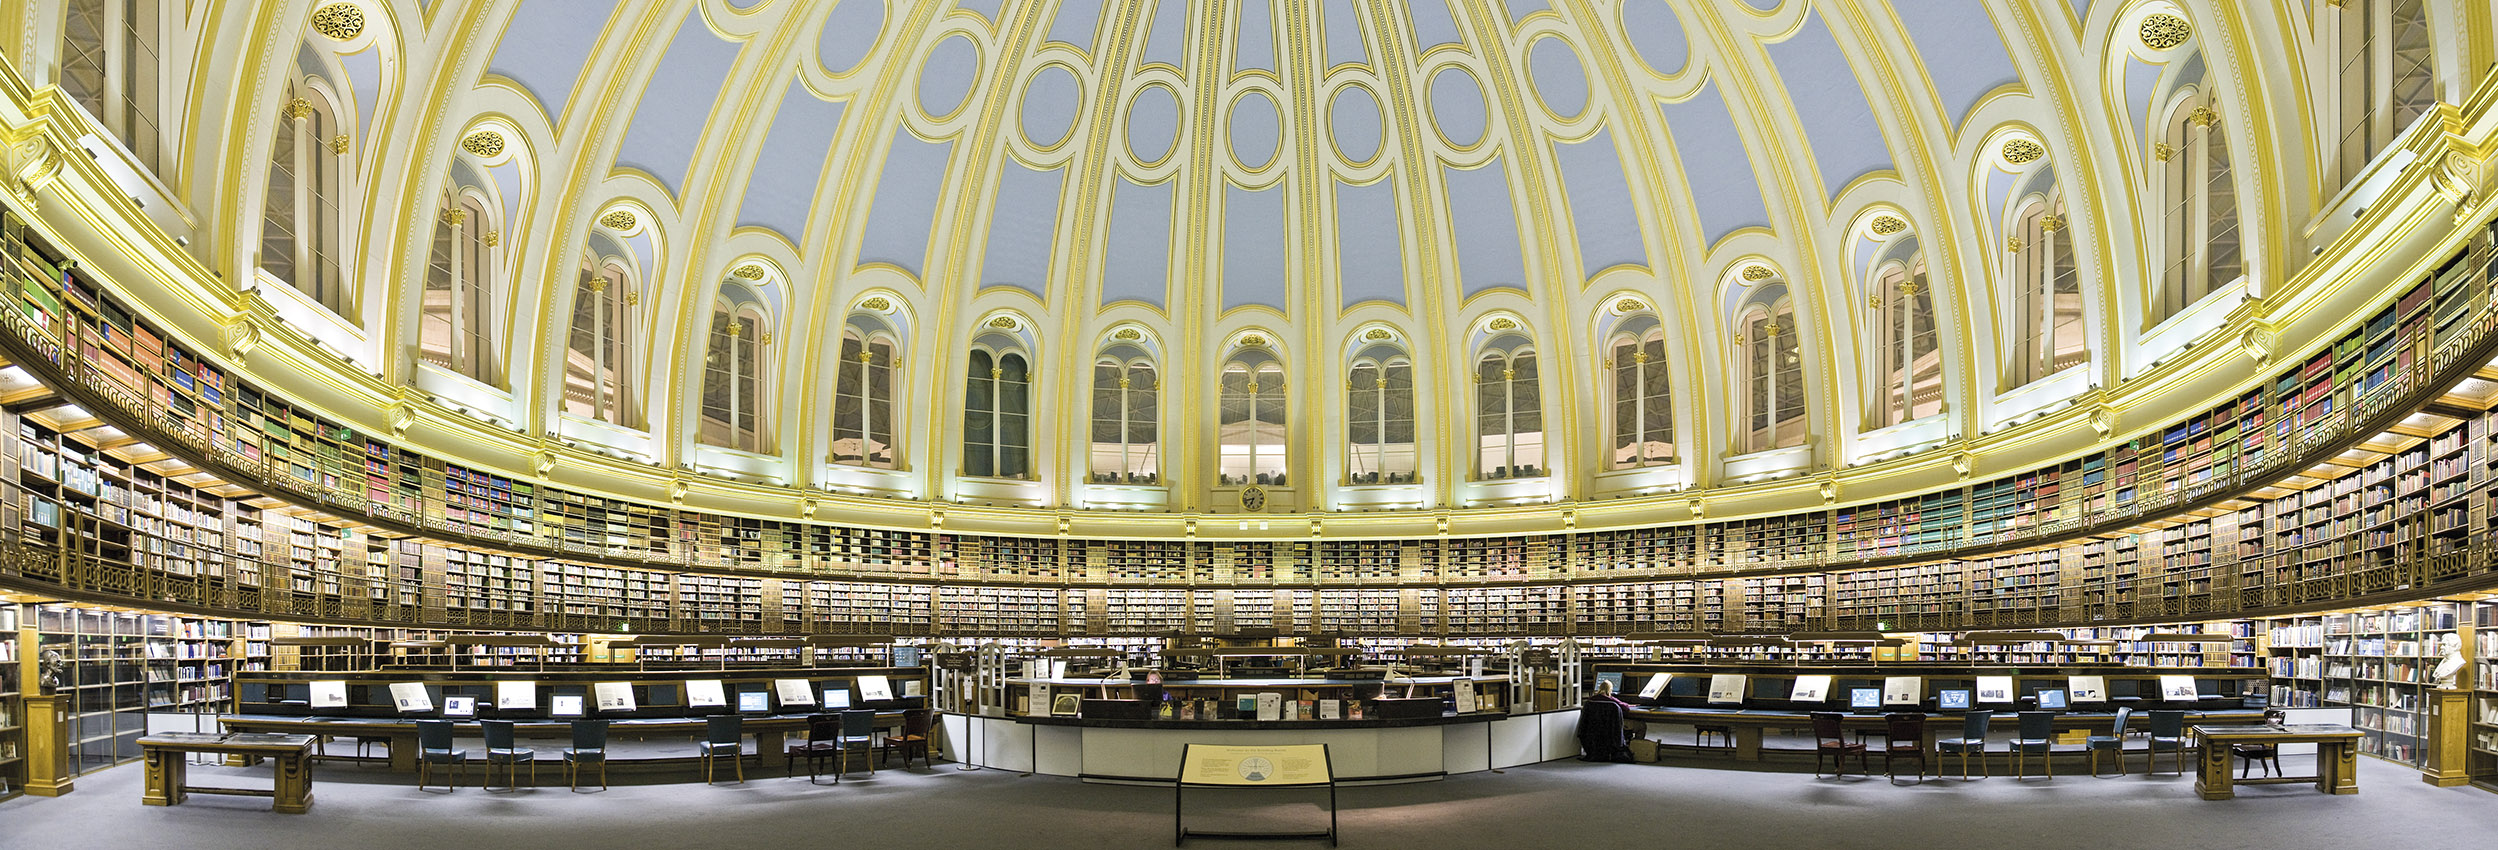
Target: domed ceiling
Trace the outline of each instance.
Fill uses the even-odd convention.
[[[266,115],[288,101],[276,77],[334,98],[351,171],[348,295],[301,326],[449,407],[582,448],[754,480],[910,499],[1181,510],[1266,509],[1318,510],[1516,504],[1712,487],[1865,464],[2002,431],[2126,380],[2216,327],[2308,259],[2302,225],[2347,176],[2295,78],[2319,73],[2326,9],[2103,0],[1104,0],[640,0],[348,1],[264,25],[301,34],[299,50],[271,58]],[[492,223],[469,349],[428,352],[426,281],[446,210],[467,205]],[[2160,188],[2175,158],[2209,181],[2182,274]],[[584,334],[613,336],[612,389],[566,376],[597,349]],[[246,225],[225,236],[238,256],[258,256],[263,231]],[[238,136],[264,162],[273,118]],[[2461,74],[2440,69],[2431,98],[2457,100]],[[362,12],[354,32],[318,19],[339,6]],[[891,374],[846,372],[863,356]],[[258,221],[236,200],[223,220]]]

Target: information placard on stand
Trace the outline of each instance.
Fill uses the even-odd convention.
[[[1185,743],[1175,786],[1175,847],[1191,837],[1212,838],[1266,839],[1327,838],[1333,847],[1337,842],[1336,783],[1332,773],[1332,763],[1327,744],[1237,746]],[[1329,826],[1324,832],[1194,832],[1185,827],[1184,792],[1190,788],[1327,788]]]

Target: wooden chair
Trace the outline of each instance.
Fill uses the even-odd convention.
[[[1732,726],[1721,724],[1695,724],[1695,746],[1701,746],[1705,744],[1704,740],[1706,736],[1714,735],[1718,738],[1720,747],[1732,748],[1736,746]]]
[[[2248,778],[2260,762],[2266,763],[2267,775],[2272,776],[2283,775],[2279,759],[2279,745],[2274,743],[2239,743],[2231,745],[2232,755],[2245,760],[2240,778]],[[2281,709],[2270,709],[2265,712],[2265,723],[2279,727],[2286,715]]]
[[[791,745],[789,749],[792,753],[806,758],[810,764],[810,783],[815,782],[820,776],[821,761],[827,756],[837,753],[840,733],[840,718],[835,714],[816,714],[808,717],[806,737],[803,742]],[[835,777],[836,783],[841,779],[838,772]]]
[[[2045,777],[2052,781],[2053,723],[2056,713],[2051,711],[2024,711],[2018,713],[2018,734],[2009,747],[2015,757],[2016,777],[2026,778],[2027,757],[2035,752],[2045,764]]]
[[[607,762],[606,747],[609,720],[578,719],[571,722],[572,746],[563,751],[562,756],[567,768],[568,783],[574,790],[578,790],[579,768],[586,763],[595,763],[598,767],[602,790],[607,788],[606,766]]]
[[[1968,756],[1974,752],[1979,756],[1979,764],[1983,775],[1991,776],[1991,771],[1984,759],[1993,713],[1990,709],[1966,712],[1962,715],[1963,730],[1960,736],[1955,738],[1939,738],[1936,742],[1939,752],[1943,754],[1959,754],[1962,771],[1961,778],[1968,781]]]
[[[704,768],[706,784],[713,783],[717,759],[724,756],[732,759],[738,782],[743,783],[743,743],[742,718],[734,715],[718,715],[706,718],[706,739],[698,744],[698,751]]]
[[[2090,735],[2085,740],[2085,746],[2089,756],[2092,775],[2096,777],[2100,775],[2098,765],[2101,752],[2115,753],[2119,775],[2126,773],[2123,748],[2128,723],[2133,709],[2125,706],[2117,711],[2113,729],[2111,735]]]
[[[856,751],[860,753],[872,777],[875,771],[875,764],[872,756],[877,743],[876,711],[863,709],[844,710],[839,713],[840,727],[836,745],[841,759],[837,772],[837,782],[840,775],[847,773],[850,753]]]
[[[531,766],[532,786],[535,786],[535,764],[534,749],[516,746],[513,722],[508,720],[482,720],[481,726],[485,740],[488,772],[481,788],[491,789],[493,767],[498,764],[505,766],[507,780],[505,790],[512,790],[517,788],[517,767],[525,762]]]
[[[2164,752],[2173,754],[2172,760],[2177,773],[2182,775],[2187,742],[2184,726],[2185,711],[2178,710],[2155,710],[2150,713],[2150,729],[2149,746],[2151,761],[2147,766],[2147,772],[2156,767],[2156,756]]]
[[[1820,764],[1825,757],[1833,759],[1833,777],[1843,776],[1844,756],[1852,752],[1859,757],[1861,774],[1870,774],[1866,762],[1867,746],[1862,743],[1850,743],[1846,741],[1841,721],[1842,715],[1835,712],[1812,712],[1810,718],[1816,738],[1816,777],[1821,777]]]
[[[420,745],[419,762],[420,791],[430,785],[430,768],[436,764],[450,765],[453,772],[447,790],[456,791],[458,775],[466,759],[466,750],[454,748],[454,726],[450,720],[421,720],[416,723]]]
[[[931,733],[933,711],[924,708],[913,708],[903,710],[903,725],[900,734],[888,734],[884,740],[882,758],[889,758],[895,749],[900,749],[905,759],[905,768],[910,767],[911,753],[916,750],[923,765],[929,762],[928,750]]]
[[[1922,782],[1928,769],[1927,753],[1924,740],[1926,715],[1914,712],[1902,712],[1885,715],[1885,746],[1886,776],[1896,783],[1895,761],[1903,759],[1912,759],[1918,764],[1917,779]]]

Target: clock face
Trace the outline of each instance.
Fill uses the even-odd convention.
[[[1245,511],[1254,512],[1262,512],[1267,502],[1267,494],[1261,487],[1251,486],[1243,489],[1240,493],[1240,504]]]

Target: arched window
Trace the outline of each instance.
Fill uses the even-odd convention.
[[[262,221],[260,268],[341,316],[349,315],[350,306],[342,269],[343,243],[339,201],[345,193],[342,184],[345,168],[340,151],[331,146],[337,126],[336,113],[326,95],[307,86],[290,86],[271,150]]]
[[[1477,361],[1475,375],[1478,452],[1477,475],[1483,480],[1544,475],[1544,441],[1536,354],[1530,345],[1523,342],[1484,351]]]
[[[893,398],[896,343],[884,334],[863,334],[858,328],[844,328],[836,372],[836,388],[832,435],[833,462],[840,464],[891,469],[898,465],[894,448]]]
[[[573,302],[571,327],[567,351],[563,410],[567,413],[625,426],[631,420],[625,379],[628,350],[625,341],[633,326],[627,310],[637,302],[632,279],[623,264],[612,262],[601,264],[594,260],[583,263]]]
[[[1738,374],[1744,390],[1742,412],[1744,451],[1758,451],[1803,445],[1806,438],[1804,380],[1800,344],[1791,301],[1781,296],[1772,303],[1747,305],[1738,322]]]
[[[751,303],[734,303],[724,299],[715,303],[711,319],[702,390],[702,407],[698,438],[705,444],[753,452],[765,452],[767,419],[760,377],[772,338],[760,307]]]
[[[493,291],[494,250],[487,235],[493,228],[484,206],[473,197],[463,197],[438,215],[427,269],[420,321],[420,358],[482,382],[495,383],[497,378],[491,343],[491,302]]]
[[[1418,479],[1419,460],[1416,442],[1413,369],[1409,358],[1397,350],[1368,351],[1355,361],[1348,375],[1348,479],[1356,484],[1410,483]]]
[[[2335,156],[2336,186],[2350,182],[2385,146],[2435,104],[2432,40],[2424,0],[2348,0],[2339,5],[2336,87],[2330,93],[2341,134]]]
[[[1611,462],[1614,468],[1633,468],[1671,463],[1676,455],[1668,366],[1663,329],[1654,329],[1639,337],[1623,336],[1616,339],[1611,350],[1613,381],[1613,449]]]
[[[2183,100],[2173,111],[2154,154],[2163,166],[2161,187],[2164,265],[2153,321],[2165,320],[2242,275],[2243,267],[2237,209],[2229,148],[2218,119],[2217,105],[2201,93]]]
[[[1874,290],[1879,319],[1876,330],[1881,396],[1874,418],[1876,427],[1895,425],[1941,412],[1942,372],[1932,295],[1921,252],[1902,262],[1887,262],[1877,269]]]
[[[1254,352],[1255,357],[1244,357],[1225,364],[1221,376],[1219,425],[1220,477],[1224,485],[1266,484],[1278,486],[1287,482],[1285,375],[1280,364],[1262,352]]]
[[[1090,463],[1093,480],[1100,483],[1159,484],[1158,421],[1158,380],[1154,363],[1140,353],[1119,349],[1096,360],[1093,372]]]
[[[965,473],[974,477],[1030,478],[1029,450],[1030,444],[1029,365],[1021,352],[996,353],[982,348],[972,352],[968,374],[964,424]]]
[[[2008,364],[2008,386],[2022,386],[2088,360],[2082,320],[2082,295],[2062,198],[2052,201],[2032,201],[2014,224],[2018,249],[2014,252],[2013,291],[2017,348]]]
[[[126,147],[140,164],[169,183],[159,130],[164,85],[159,52],[165,33],[164,9],[171,5],[159,0],[68,0],[63,21],[60,82],[62,90]]]

